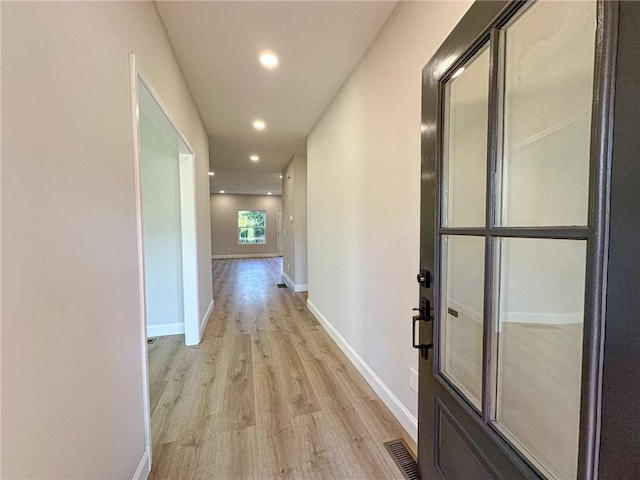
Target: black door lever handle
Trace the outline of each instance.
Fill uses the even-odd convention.
[[[418,316],[420,317],[420,320],[430,321],[431,319],[430,303],[428,299],[424,297],[420,297],[420,306],[411,310],[419,312]]]
[[[413,316],[413,348],[414,348],[422,350],[428,349],[433,347],[432,343],[427,344],[423,344],[419,343],[419,339],[417,343],[416,340],[416,326],[417,322],[425,320],[419,315],[415,315],[417,316]]]
[[[423,358],[428,358],[428,349],[433,347],[433,343],[420,343],[420,338],[416,339],[416,322],[423,321],[427,322],[431,320],[431,314],[430,303],[428,299],[424,297],[420,297],[420,307],[411,309],[414,311],[418,311],[417,315],[413,316],[412,331],[412,347],[420,350]]]

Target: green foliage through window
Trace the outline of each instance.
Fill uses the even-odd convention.
[[[252,210],[248,211],[242,210],[238,210],[238,244],[266,244],[266,211],[262,210]]]

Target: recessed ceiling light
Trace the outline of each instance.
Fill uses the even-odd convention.
[[[454,73],[451,77],[452,80],[456,78],[462,74],[464,72],[465,68],[466,67],[462,67],[460,68],[454,72]]]
[[[266,127],[266,125],[264,121],[262,120],[255,120],[253,123],[253,127],[258,130],[264,130]]]
[[[252,155],[248,158],[250,158],[250,160],[255,162],[259,161],[259,156],[257,155]]]
[[[272,192],[269,192],[266,194],[271,195],[272,195]]]
[[[211,171],[207,174],[209,174],[209,176],[214,176],[215,174],[215,173]]]
[[[280,179],[284,178],[283,177],[283,175],[280,175]]]
[[[261,64],[267,69],[274,69],[278,66],[279,62],[278,56],[271,52],[265,52],[260,55],[259,59]]]
[[[226,192],[224,190],[220,190],[219,194],[220,193],[223,194]]]

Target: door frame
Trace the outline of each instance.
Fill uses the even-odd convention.
[[[199,286],[197,258],[198,246],[197,232],[195,152],[179,128],[142,68],[133,52],[129,56],[129,72],[134,178],[134,189],[138,268],[139,322],[140,327],[144,424],[145,443],[149,469],[152,463],[152,447],[150,397],[145,289],[144,248],[141,172],[140,164],[141,152],[140,129],[140,102],[141,94],[138,90],[138,81],[141,82],[177,136],[180,145],[178,157],[181,219],[183,308],[186,345],[196,345],[200,343],[202,335],[202,328],[199,317]]]
[[[276,209],[276,218],[277,240],[277,256],[283,256],[283,249],[282,226],[282,221],[283,209]]]
[[[606,296],[609,207],[609,187],[612,155],[613,91],[617,45],[618,3],[598,1],[595,72],[590,161],[590,193],[589,220],[586,228],[549,229],[545,232],[526,232],[542,237],[555,234],[587,241],[587,269],[584,322],[578,478],[587,480],[597,478],[600,427]],[[440,293],[439,289],[440,235],[448,232],[446,228],[440,227],[442,136],[438,126],[442,124],[443,87],[446,80],[486,42],[496,46],[498,32],[525,4],[518,1],[475,2],[423,70],[422,133],[421,268],[434,273],[433,287],[420,287],[420,295],[428,299],[434,307],[432,339],[435,347],[428,360],[422,359],[420,364],[455,401],[455,413],[468,416],[474,420],[473,431],[488,436],[502,457],[500,467],[511,468],[515,475],[536,478],[532,465],[503,439],[489,424],[489,408],[483,408],[481,417],[439,373],[439,331]],[[419,387],[419,412],[425,410],[429,425],[419,425],[419,449],[429,452],[436,458],[438,446],[432,436],[442,413],[455,421],[455,417],[421,381]],[[498,74],[491,74],[489,101],[488,177],[497,160],[498,138],[495,134],[500,121],[497,106]],[[488,357],[491,353],[491,322],[484,322],[483,405],[487,405],[492,369]],[[523,233],[521,228],[494,227],[468,230],[467,234],[491,235],[487,230],[500,231],[500,236],[517,236]],[[487,204],[488,216],[494,209],[494,180],[488,178]],[[439,475],[438,470],[420,461],[423,476]],[[496,48],[492,48],[491,71],[498,60]],[[481,462],[492,471],[491,460],[486,456]],[[485,305],[485,318],[493,317],[489,305]],[[455,428],[465,437],[463,425],[457,424]],[[470,445],[475,442],[467,435],[466,441]],[[485,278],[490,273],[486,261]],[[483,452],[477,449],[476,454],[482,457]],[[485,254],[485,258],[492,254],[490,249]]]
[[[640,2],[620,2],[617,42],[619,47],[615,65],[614,102],[612,163],[610,175],[610,207],[607,267],[607,280],[605,313],[604,358],[600,404],[600,437],[598,468],[599,480],[615,480],[625,478],[640,478],[640,401],[637,396],[640,391],[640,323],[637,318],[640,307],[640,294],[640,205],[640,137],[637,132],[640,121],[640,50]]]

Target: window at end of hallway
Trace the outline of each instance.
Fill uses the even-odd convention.
[[[238,210],[238,244],[242,245],[253,244],[266,244],[266,210]]]

